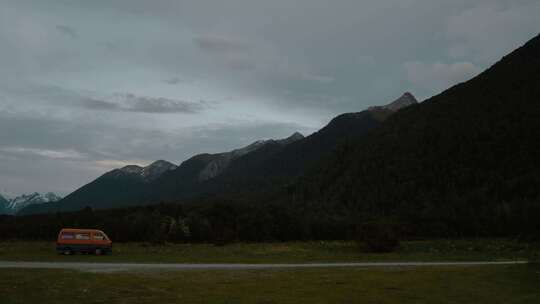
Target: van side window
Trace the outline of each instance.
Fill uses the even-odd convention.
[[[74,237],[75,237],[73,233],[62,233],[61,238],[62,239],[74,239]]]
[[[88,240],[90,239],[90,235],[87,233],[79,233],[75,234],[75,239],[80,240]]]
[[[93,239],[96,240],[103,240],[105,239],[103,234],[101,233],[94,233],[93,235]]]

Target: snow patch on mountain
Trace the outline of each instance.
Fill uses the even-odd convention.
[[[169,162],[163,160],[160,160],[156,161],[150,165],[143,168],[142,169],[140,173],[143,178],[148,181],[153,180],[157,178],[167,171],[173,170],[177,168],[177,166]]]
[[[299,132],[295,132],[295,133],[288,137],[283,139],[273,140],[275,139],[263,140],[259,140],[245,147],[237,149],[231,151],[218,154],[216,159],[207,164],[205,168],[200,172],[198,177],[199,181],[205,181],[214,178],[220,174],[229,166],[230,162],[242,156],[257,150],[263,147],[268,144],[275,143],[286,145],[302,139],[305,137]]]
[[[141,178],[146,182],[148,182],[156,179],[164,173],[168,171],[176,169],[178,165],[162,160],[158,160],[149,165],[145,167],[134,165],[129,165],[112,171],[107,173],[106,175],[111,176],[117,178],[121,177],[130,176],[134,177]]]
[[[0,213],[9,214],[16,214],[20,210],[28,206],[36,204],[40,204],[59,201],[62,198],[54,193],[50,192],[42,194],[35,192],[30,194],[17,195],[1,193],[0,196]]]

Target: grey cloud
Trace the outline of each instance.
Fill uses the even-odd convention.
[[[248,49],[246,43],[238,39],[228,37],[213,35],[203,35],[192,38],[193,40],[198,47],[203,50],[209,52],[225,52],[244,51]]]
[[[469,80],[481,72],[480,68],[469,62],[459,62],[448,64],[438,62],[436,63],[428,64],[421,62],[408,62],[404,64],[408,81],[414,86],[430,92],[432,93],[443,90],[455,84]]]
[[[115,96],[121,96],[121,102],[114,102],[89,98],[82,98],[81,105],[85,108],[95,110],[112,111],[150,113],[158,114],[175,113],[194,114],[203,110],[207,107],[208,103],[202,102],[192,102],[176,100],[160,97],[152,97],[136,96],[130,93]]]
[[[98,110],[106,110],[117,111],[121,110],[120,106],[118,104],[111,102],[96,99],[90,98],[82,98],[81,103],[82,106],[89,109]]]
[[[187,82],[185,80],[181,79],[179,78],[181,77],[173,76],[175,77],[168,78],[163,80],[163,82],[167,83],[168,84],[178,84],[183,82]]]
[[[302,75],[301,78],[307,81],[311,81],[323,84],[328,84],[334,82],[335,79],[333,77],[329,76],[320,75],[314,74],[310,74],[309,73]]]
[[[200,112],[211,106],[212,102],[199,101],[195,102],[179,100],[161,97],[140,96],[130,93],[116,93],[104,98],[88,97],[88,95],[94,95],[94,92],[77,91],[63,88],[58,86],[44,85],[33,85],[29,84],[23,88],[12,89],[12,90],[7,89],[12,95],[22,97],[46,101],[53,105],[57,104],[66,107],[72,107],[79,106],[86,109],[103,111],[120,112],[128,112],[151,113],[157,114],[162,113],[174,113],[195,114]]]
[[[162,81],[167,84],[172,85],[184,84],[195,85],[197,84],[197,80],[196,79],[192,77],[182,76],[171,76],[173,77],[165,78]]]
[[[71,27],[64,25],[56,25],[56,29],[62,34],[67,36],[70,38],[74,39],[78,37],[78,34],[76,30]]]
[[[481,1],[475,5],[468,7],[448,18],[447,25],[444,33],[450,44],[448,51],[449,55],[456,58],[468,58],[484,64],[490,64],[517,47],[519,43],[523,43],[538,33],[539,25],[540,2],[533,0],[521,0],[519,1]]]
[[[97,43],[99,44],[97,45],[103,48],[108,52],[111,52],[119,48],[119,46],[115,43],[110,41],[107,41],[103,42]]]
[[[129,163],[148,163],[157,159],[165,159],[178,163],[196,154],[206,152],[212,153],[230,150],[245,145],[262,138],[276,138],[285,137],[296,131],[307,133],[311,132],[300,125],[268,122],[241,122],[226,124],[212,124],[205,126],[185,128],[170,131],[147,130],[134,127],[122,127],[96,122],[72,121],[62,121],[40,116],[15,117],[11,114],[0,111],[0,179],[3,183],[2,187],[15,191],[53,191],[68,192],[88,182],[114,167]]]
[[[170,77],[172,78],[165,79],[164,82],[168,84],[174,85],[178,84],[182,82],[180,78],[178,77]]]
[[[359,111],[373,105],[386,103],[405,91],[427,97],[475,74],[538,33],[540,26],[540,2],[536,0],[364,0],[297,0],[254,1],[250,0],[163,0],[63,1],[41,0],[3,0],[0,17],[0,145],[8,150],[0,153],[0,180],[33,191],[46,184],[52,189],[63,187],[59,178],[55,181],[42,172],[58,172],[65,185],[76,186],[105,170],[103,165],[135,160],[145,161],[163,158],[178,162],[195,153],[228,150],[260,138],[285,136],[302,127],[286,124],[296,120],[313,128],[321,126],[332,117],[343,112]],[[83,155],[83,159],[49,158],[69,156],[71,149]],[[226,96],[232,98],[215,105],[201,100],[224,100]],[[185,114],[181,117],[162,113]]]
[[[230,56],[223,59],[223,65],[229,69],[235,71],[247,71],[254,70],[256,67],[255,63],[249,59],[244,57],[244,58],[240,57]]]
[[[128,97],[128,104],[125,109],[128,111],[138,112],[153,113],[187,113],[191,114],[199,112],[204,108],[203,104],[191,102],[168,99],[168,98],[139,97],[129,94]]]
[[[75,150],[71,149],[63,150],[38,149],[34,148],[29,148],[13,146],[9,146],[5,147],[0,147],[0,152],[5,154],[14,156],[27,155],[32,155],[50,159],[69,159],[73,160],[80,159],[84,158],[84,155]]]

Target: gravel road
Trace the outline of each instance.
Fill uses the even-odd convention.
[[[492,261],[458,262],[370,262],[348,263],[313,263],[269,264],[183,264],[157,263],[97,263],[75,262],[35,262],[13,261],[0,261],[0,269],[64,269],[97,272],[136,271],[169,271],[192,270],[241,270],[264,269],[292,269],[315,268],[363,268],[386,267],[415,267],[450,266],[475,266],[498,265],[505,265],[526,264],[528,261]]]

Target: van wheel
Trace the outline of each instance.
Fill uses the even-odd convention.
[[[73,252],[69,249],[65,249],[63,252],[64,255],[71,255],[72,253]]]
[[[99,256],[103,254],[103,253],[102,249],[98,248],[96,248],[94,254],[95,252],[95,255]]]

